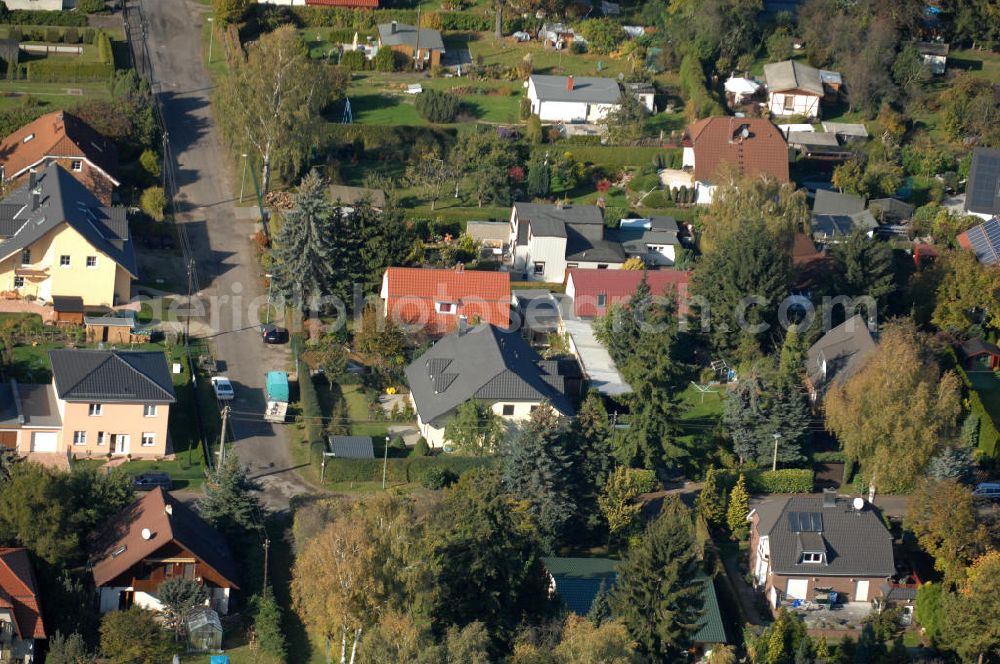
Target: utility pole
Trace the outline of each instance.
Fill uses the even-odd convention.
[[[382,489],[384,490],[386,487],[387,465],[387,454],[389,442],[389,436],[385,436],[384,453],[384,461],[382,483]]]
[[[193,280],[194,262],[193,258],[188,260],[187,269],[188,289],[187,296],[187,307],[185,329],[185,348],[188,348],[188,342],[190,335],[191,303],[191,299],[193,294]]]
[[[243,204],[244,196],[245,183],[247,171],[248,163],[248,154],[244,153],[243,152],[242,157],[244,164],[241,182],[240,198],[239,198],[241,206]]]
[[[269,550],[270,540],[265,535],[264,544],[264,571],[263,592],[268,592],[268,564]]]
[[[212,63],[213,50],[214,44],[214,17],[208,17],[207,20],[209,24],[210,32],[210,46],[208,54],[208,64]]]
[[[220,438],[219,464],[220,468],[224,464],[225,458],[225,442],[227,421],[230,413],[230,405],[225,405],[221,413],[222,417],[222,424]]]
[[[777,433],[773,434],[774,440],[774,448],[772,466],[772,471],[776,471],[777,458],[778,450],[778,444],[781,434]]]

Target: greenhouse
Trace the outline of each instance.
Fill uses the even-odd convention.
[[[218,615],[214,610],[207,608],[200,608],[191,612],[186,619],[189,650],[203,652],[213,651],[218,652],[222,650],[223,629]]]

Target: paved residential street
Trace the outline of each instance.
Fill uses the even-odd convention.
[[[175,160],[179,219],[187,234],[196,265],[198,292],[207,313],[216,307],[219,324],[210,340],[222,370],[233,382],[236,390],[231,427],[238,455],[265,487],[264,502],[270,509],[287,509],[291,497],[312,489],[292,468],[284,428],[263,422],[264,400],[263,387],[266,370],[287,369],[288,346],[265,346],[249,314],[259,309],[250,301],[263,295],[260,275],[250,239],[254,231],[253,221],[236,218],[232,198],[231,175],[213,119],[210,103],[211,83],[201,58],[202,17],[210,8],[191,0],[141,0],[148,26],[148,41],[154,75],[154,90],[160,98]]]

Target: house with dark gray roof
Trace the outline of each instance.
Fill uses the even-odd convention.
[[[883,596],[883,588],[896,574],[892,538],[874,506],[860,498],[839,498],[834,490],[821,495],[772,496],[755,507],[747,518],[751,525],[750,544],[750,567],[755,587],[762,589],[773,609],[798,601],[830,600],[831,593],[836,593],[839,602],[870,605],[871,600]]]
[[[545,204],[514,202],[510,222],[511,272],[523,274],[526,279],[550,282],[563,282],[567,268],[619,269],[627,258],[624,247],[604,226],[602,210],[596,206],[580,205]]]
[[[378,48],[388,48],[405,56],[419,69],[429,66],[440,65],[441,57],[446,52],[440,30],[413,26],[394,21],[377,25],[378,37]]]
[[[330,436],[328,442],[328,450],[330,455],[336,458],[374,458],[374,450],[372,438],[369,436],[339,436]]]
[[[621,244],[627,258],[636,257],[642,259],[644,264],[650,267],[670,267],[674,265],[680,245],[678,224],[672,216],[659,216],[642,219],[623,219],[617,229],[608,229],[608,238]]]
[[[622,90],[617,80],[612,78],[575,76],[531,75],[528,82],[527,96],[531,104],[531,111],[544,122],[575,123],[598,123],[620,107]],[[641,103],[649,112],[653,112],[653,96],[640,90],[635,91],[629,90],[628,94],[635,94]]]
[[[827,332],[808,349],[806,356],[806,382],[810,396],[810,401],[816,406],[832,382],[843,382],[862,369],[876,346],[876,341],[868,323],[862,315],[857,314]]]
[[[1000,216],[1000,149],[978,147],[973,150],[972,160],[966,187],[965,204],[965,211],[969,214],[988,220],[995,216]]]
[[[545,360],[515,331],[509,332],[492,325],[480,325],[447,335],[407,366],[405,372],[421,435],[434,447],[445,447],[445,427],[460,406],[467,401],[475,400],[485,404],[508,425],[527,419],[534,410],[541,407],[551,408],[560,415],[572,416],[575,410],[568,396],[567,382],[573,379],[572,368],[565,363],[553,360]]]
[[[58,296],[80,297],[86,309],[105,308],[128,302],[132,283],[139,273],[124,207],[106,207],[88,189],[57,163],[52,163],[39,173],[31,173],[27,181],[0,202],[0,290],[50,303]]]

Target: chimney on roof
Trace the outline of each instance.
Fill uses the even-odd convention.
[[[836,507],[837,499],[837,489],[824,489],[823,492],[823,504],[822,502],[824,508],[832,508]]]
[[[459,316],[458,323],[458,332],[459,336],[464,335],[468,329],[468,320],[466,316],[462,315],[463,316]]]
[[[396,34],[397,32],[397,21],[393,20],[390,24],[390,33],[392,34]]]
[[[167,503],[165,505],[165,513],[169,516],[173,514],[173,510],[172,505],[173,504]]]
[[[567,91],[573,91],[574,89],[574,79],[573,75],[568,75],[567,80],[566,87]]]
[[[40,200],[40,188],[34,187],[31,191],[31,211],[35,211],[39,208]]]
[[[29,189],[34,190],[36,183],[36,173],[34,169],[29,170]]]
[[[464,263],[460,262],[458,262],[455,267],[455,271],[459,273],[465,272],[464,271]]]

